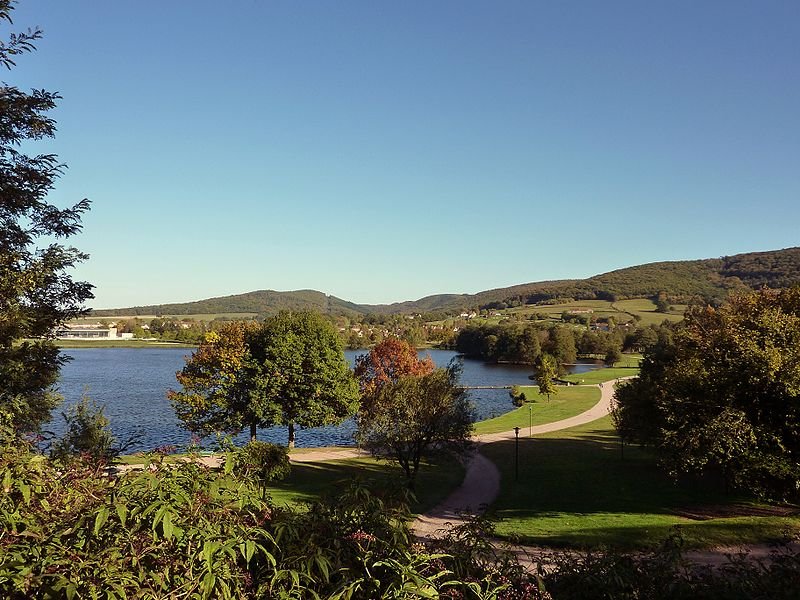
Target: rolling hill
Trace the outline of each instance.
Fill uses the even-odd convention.
[[[600,299],[609,300],[652,297],[664,291],[673,302],[684,302],[696,297],[710,298],[724,298],[732,291],[765,287],[782,288],[800,284],[800,246],[776,251],[748,253],[711,259],[649,263],[617,270],[580,280],[564,280],[537,282],[484,291],[476,294],[445,294],[428,296],[418,300],[382,305],[357,304],[313,290],[304,290],[284,292],[264,290],[185,303],[142,306],[116,309],[94,310],[92,316],[150,315],[157,314],[171,315],[239,313],[273,314],[283,309],[314,310],[322,313],[347,315],[452,312],[472,308],[535,303],[568,298],[579,300]]]

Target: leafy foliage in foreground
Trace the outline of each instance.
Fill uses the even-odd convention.
[[[284,598],[379,599],[441,598],[447,600],[550,600],[617,599],[793,599],[800,584],[800,555],[785,550],[766,563],[735,558],[716,571],[689,566],[682,557],[679,538],[672,538],[658,553],[629,555],[612,553],[564,554],[548,559],[549,568],[535,575],[523,568],[513,553],[492,544],[492,523],[484,519],[471,520],[431,545],[412,544],[405,524],[409,516],[405,503],[390,496],[378,495],[357,484],[337,488],[333,496],[299,511],[275,508],[261,488],[233,472],[213,472],[193,462],[167,466],[155,458],[146,470],[114,478],[89,463],[74,462],[62,471],[14,437],[0,438],[0,596],[14,600],[35,598],[250,599]]]
[[[0,463],[0,596],[7,598],[350,598],[545,598],[538,595],[508,595],[509,586],[499,580],[495,572],[478,565],[469,572],[467,584],[455,577],[447,556],[411,544],[406,524],[409,516],[405,502],[379,496],[356,484],[336,490],[336,496],[299,511],[275,508],[264,494],[261,485],[233,472],[233,456],[227,473],[213,472],[193,462],[166,466],[156,458],[145,471],[110,478],[92,463],[73,462],[61,472],[43,456],[32,452],[16,438],[5,438]]]
[[[651,553],[621,554],[610,552],[592,552],[584,554],[556,554],[551,571],[544,579],[548,590],[557,600],[794,600],[800,587],[800,555],[786,546],[776,548],[768,559],[755,560],[745,554],[728,556],[719,567],[701,566],[688,562],[682,550],[682,540],[679,532],[674,532],[659,549]]]

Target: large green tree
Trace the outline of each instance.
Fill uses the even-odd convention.
[[[62,209],[48,202],[48,196],[64,167],[53,154],[25,154],[34,141],[55,136],[55,122],[48,115],[60,97],[57,93],[40,90],[24,91],[3,82],[0,86],[0,421],[19,431],[36,431],[50,418],[52,409],[61,401],[52,389],[64,360],[52,342],[54,329],[62,323],[83,313],[82,302],[93,297],[89,283],[73,281],[69,271],[77,263],[88,257],[84,254],[59,242],[80,231],[80,218],[90,205],[85,199],[70,207]],[[34,49],[34,42],[42,36],[37,29],[21,33],[10,33],[7,42],[0,42],[0,64],[11,70],[20,55]],[[0,22],[11,24],[12,1],[0,0]]]
[[[768,290],[733,297],[724,306],[691,309],[671,340],[666,338],[646,352],[639,377],[619,386],[614,417],[621,436],[628,441],[653,445],[658,449],[663,463],[672,474],[715,468],[721,470],[730,483],[768,496],[798,499],[800,487],[800,287],[777,292]]]
[[[276,424],[288,426],[288,447],[294,447],[296,426],[304,428],[338,424],[358,410],[359,395],[358,386],[344,354],[341,340],[333,326],[318,314],[306,311],[296,312],[285,311],[266,320],[261,328],[255,330],[249,338],[250,351],[257,376],[258,393],[268,399],[277,410]]]
[[[333,327],[320,316],[309,312],[283,312],[260,323],[249,324],[237,323],[207,334],[205,340],[176,376],[183,390],[168,393],[177,414],[189,430],[205,435],[215,432],[238,432],[246,428],[250,430],[251,439],[255,439],[257,428],[285,424],[289,429],[288,446],[294,447],[296,426],[309,427],[337,424],[355,412],[358,405],[358,388],[344,355],[340,339]]]
[[[558,366],[555,358],[548,354],[541,354],[534,367],[536,380],[538,385],[540,395],[546,395],[549,403],[550,396],[559,393],[555,381],[558,374]]]

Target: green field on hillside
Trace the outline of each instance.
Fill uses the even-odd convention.
[[[650,299],[636,299],[613,302],[601,300],[590,300],[574,301],[556,304],[549,304],[527,305],[499,311],[487,321],[499,321],[508,316],[515,315],[527,318],[537,314],[547,315],[550,320],[561,322],[562,313],[572,311],[592,311],[584,314],[597,318],[606,318],[613,317],[618,324],[634,321],[634,315],[639,316],[639,323],[644,325],[661,323],[665,320],[676,321],[682,320],[686,305],[676,305],[671,307],[668,313],[655,313],[655,305]]]
[[[629,300],[621,300],[613,303],[614,308],[621,311],[640,316],[640,324],[645,325],[656,324],[660,324],[665,320],[674,322],[682,320],[687,305],[671,305],[668,313],[659,313],[655,311],[655,305],[650,299],[633,299]]]

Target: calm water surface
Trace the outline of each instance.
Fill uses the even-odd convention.
[[[138,433],[141,437],[131,451],[148,450],[166,444],[185,446],[190,442],[190,434],[181,427],[166,396],[167,390],[178,387],[174,373],[182,368],[185,356],[191,353],[191,348],[78,348],[63,350],[72,360],[62,369],[59,387],[67,405],[76,402],[85,394],[104,407],[114,433],[121,440]],[[530,367],[515,365],[493,365],[474,360],[464,360],[461,382],[465,386],[529,385]],[[353,444],[354,421],[350,419],[341,425],[301,430],[297,432],[297,446],[304,447]],[[471,390],[470,395],[479,420],[505,413],[513,407],[507,390]],[[288,435],[285,426],[259,430],[259,439],[284,444]],[[426,350],[438,366],[446,366],[456,355],[454,351]],[[48,428],[59,436],[65,427],[59,410]],[[346,351],[347,358],[352,363],[356,356],[366,351]],[[581,372],[597,366],[589,363],[576,368]],[[246,442],[246,433],[237,437],[237,442]]]

